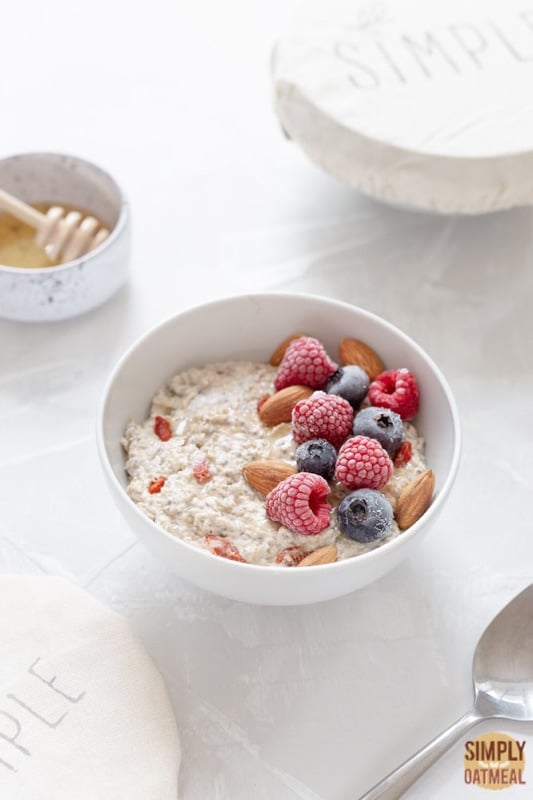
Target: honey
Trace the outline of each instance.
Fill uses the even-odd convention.
[[[58,266],[61,262],[57,260],[51,260],[43,247],[38,246],[35,242],[36,230],[7,213],[0,213],[0,265],[29,269]],[[67,213],[71,211],[78,211],[85,217],[89,215],[94,216],[92,212],[77,207],[61,204]],[[47,203],[32,203],[33,207],[43,213],[47,212],[53,204]],[[99,220],[100,226],[104,224]]]

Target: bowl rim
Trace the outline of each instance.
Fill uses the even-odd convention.
[[[251,576],[253,571],[259,574],[294,575],[305,575],[309,570],[293,570],[277,565],[264,565],[238,562],[216,556],[206,549],[198,547],[172,534],[152,521],[133,501],[117,478],[107,455],[104,433],[105,413],[110,391],[120,371],[135,352],[144,342],[180,317],[188,316],[236,300],[256,300],[278,298],[326,303],[331,307],[352,311],[385,327],[391,333],[401,339],[419,355],[435,375],[445,395],[451,416],[454,438],[454,444],[450,466],[448,473],[439,493],[419,520],[392,540],[361,554],[328,564],[314,565],[312,573],[355,569],[357,564],[363,565],[377,560],[384,551],[390,553],[399,549],[418,535],[431,519],[438,514],[454,483],[458,472],[461,450],[461,427],[456,402],[445,376],[429,355],[408,335],[380,316],[358,306],[339,300],[309,293],[269,291],[227,295],[207,302],[191,305],[172,315],[148,329],[129,346],[112,369],[105,384],[98,408],[96,423],[97,446],[102,466],[109,482],[135,514],[156,533],[173,542],[178,548],[183,547],[197,555],[216,561],[223,569],[241,572],[246,569]]]
[[[129,214],[129,203],[121,186],[109,172],[98,164],[82,157],[68,153],[57,151],[32,151],[28,150],[10,154],[0,157],[0,165],[4,162],[20,158],[31,157],[43,157],[66,158],[83,164],[99,172],[109,180],[116,192],[120,207],[117,220],[108,237],[97,247],[85,255],[65,263],[47,267],[33,267],[29,268],[17,267],[0,263],[0,271],[5,273],[21,275],[26,277],[44,274],[48,275],[55,274],[77,267],[81,264],[91,260],[102,252],[115,241],[125,228]]]

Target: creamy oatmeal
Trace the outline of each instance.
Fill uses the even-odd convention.
[[[194,545],[205,547],[204,537],[207,533],[227,537],[249,563],[272,566],[280,550],[297,544],[311,551],[328,544],[336,544],[339,559],[344,559],[383,545],[400,533],[395,521],[384,539],[364,545],[350,539],[339,530],[335,511],[331,515],[331,525],[316,536],[294,533],[266,517],[264,497],[248,485],[242,474],[243,467],[253,460],[280,459],[294,464],[295,445],[289,422],[267,428],[258,418],[257,405],[261,398],[272,393],[276,369],[268,364],[237,361],[230,361],[187,370],[178,374],[154,396],[149,418],[141,424],[131,420],[124,433],[123,444],[126,454],[126,469],[129,477],[128,494],[147,516],[167,531]],[[412,424],[404,422],[405,437],[412,445],[412,457],[406,465],[395,468],[392,477],[382,491],[394,507],[400,492],[414,477],[426,469],[423,453],[424,442]],[[172,433],[168,441],[162,441],[154,431],[155,417],[162,417],[170,422]],[[348,490],[337,484],[327,500],[335,508]],[[166,480],[159,490],[155,482],[162,477]]]

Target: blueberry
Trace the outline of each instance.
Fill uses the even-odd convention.
[[[361,543],[369,543],[385,537],[392,523],[393,513],[391,504],[383,494],[375,490],[364,488],[352,492],[344,497],[340,503],[337,510],[339,526],[342,532],[348,537]]]
[[[404,436],[404,430],[401,417],[396,413],[388,409],[374,406],[371,406],[361,410],[355,417],[353,424],[353,434],[366,436],[377,440],[392,458],[402,443]]]
[[[367,374],[361,367],[354,365],[348,365],[339,368],[332,374],[328,380],[326,387],[327,393],[338,395],[346,399],[356,411],[368,392],[369,386],[369,379]]]
[[[311,439],[301,444],[296,451],[296,463],[298,471],[317,474],[328,480],[332,478],[334,474],[337,455],[335,448],[329,442],[324,439]]]

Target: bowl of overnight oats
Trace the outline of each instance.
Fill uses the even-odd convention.
[[[182,578],[202,588],[233,599],[260,604],[283,605],[310,603],[346,594],[381,577],[411,553],[434,522],[453,485],[459,462],[460,436],[456,405],[446,380],[428,355],[411,339],[383,319],[349,304],[310,295],[271,293],[229,297],[181,312],[147,333],[122,357],[108,381],[98,418],[98,444],[105,475],[119,509],[140,540]]]

